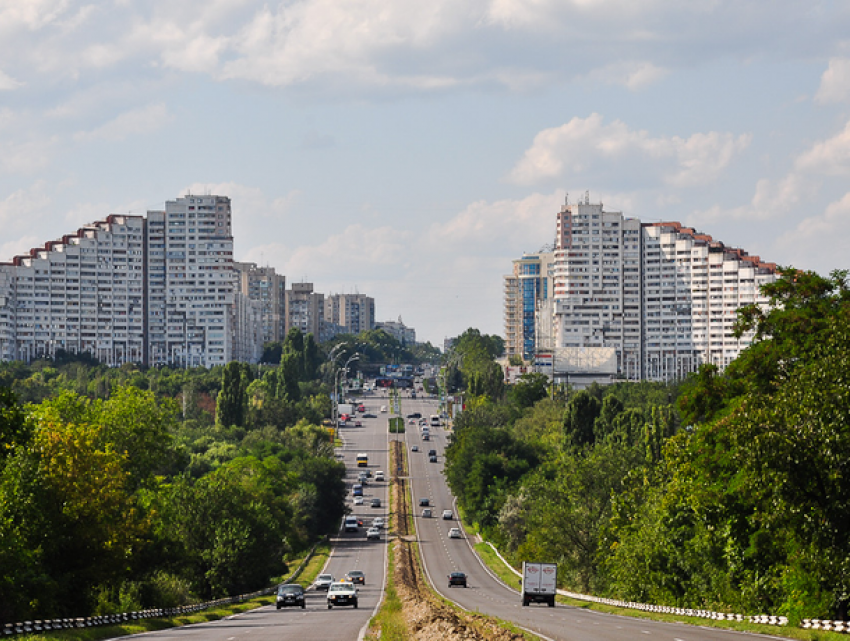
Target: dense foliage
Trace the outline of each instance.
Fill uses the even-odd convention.
[[[630,600],[751,613],[787,614],[793,621],[803,617],[846,618],[850,589],[850,348],[850,295],[845,271],[828,277],[782,268],[778,281],[763,288],[771,301],[767,308],[749,307],[740,311],[737,333],[755,329],[756,341],[722,373],[707,365],[681,385],[623,384],[543,395],[538,379],[524,378],[502,395],[475,388],[470,375],[458,377],[468,410],[455,420],[455,434],[446,454],[448,480],[466,516],[514,560],[557,561],[561,583],[573,589]],[[479,372],[483,352],[476,348],[473,359]],[[458,368],[467,368],[467,355]]]
[[[287,336],[278,367],[253,368],[236,362],[211,370],[138,369],[130,364],[113,370],[66,356],[53,362],[2,364],[0,373],[0,621],[73,616],[170,605],[258,589],[285,573],[287,558],[302,551],[337,525],[345,509],[344,465],[334,458],[332,432],[321,424],[331,411],[326,386],[317,376],[325,356],[310,337],[299,336]]]

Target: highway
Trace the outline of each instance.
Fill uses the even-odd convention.
[[[554,609],[537,603],[522,608],[519,594],[499,581],[478,559],[465,532],[462,539],[448,539],[448,529],[461,526],[454,501],[442,474],[445,450],[449,436],[444,428],[431,427],[431,441],[422,441],[420,426],[408,424],[405,434],[388,435],[386,427],[389,413],[379,413],[380,405],[390,405],[384,392],[362,396],[368,412],[376,414],[376,419],[362,419],[363,427],[341,427],[344,445],[339,453],[346,462],[349,487],[357,480],[356,453],[367,452],[370,471],[383,470],[390,479],[388,464],[388,439],[403,440],[409,456],[410,489],[421,553],[427,576],[438,592],[468,610],[508,620],[546,639],[561,641],[628,641],[645,638],[664,641],[738,641],[754,635],[681,624],[672,624],[604,614],[559,604]],[[386,541],[365,541],[365,527],[358,533],[339,533],[334,539],[335,548],[325,570],[340,579],[348,570],[359,569],[366,573],[366,585],[359,587],[359,608],[326,608],[325,593],[308,589],[306,609],[267,606],[223,620],[138,635],[149,639],[215,641],[290,639],[294,641],[355,641],[375,611],[385,583]],[[375,516],[387,517],[388,495],[387,484],[371,482],[365,488],[364,506],[351,507],[367,526]],[[401,403],[401,416],[417,412],[426,418],[438,412],[437,400],[412,399],[403,392]],[[447,574],[456,570],[467,573],[469,588],[447,587]],[[433,515],[430,519],[421,517],[420,498],[428,498]],[[447,509],[454,511],[453,520],[442,520],[441,512]],[[382,500],[382,508],[370,508],[370,501],[375,496]],[[437,450],[438,462],[429,462],[428,449]],[[419,452],[411,452],[412,445],[418,445]]]
[[[445,450],[450,436],[445,429],[431,427],[429,441],[423,441],[419,426],[408,425],[404,438],[410,461],[410,482],[416,526],[426,572],[432,584],[439,593],[468,610],[508,620],[546,639],[569,641],[631,641],[645,638],[664,641],[739,641],[756,635],[675,623],[665,623],[600,613],[559,604],[554,609],[540,603],[522,607],[519,593],[499,581],[480,561],[465,533],[462,539],[448,539],[448,529],[460,526],[455,503],[442,474]],[[412,399],[402,396],[402,415],[421,413],[425,418],[438,412],[437,400]],[[448,587],[447,576],[451,571],[461,571],[467,574],[469,588]],[[433,518],[421,517],[420,498],[428,498],[432,508]],[[440,515],[445,508],[454,511],[455,520],[443,520]],[[438,459],[436,463],[429,462],[428,451],[433,448],[437,451]],[[411,452],[412,445],[418,445],[419,452]],[[758,634],[758,638],[771,638]]]

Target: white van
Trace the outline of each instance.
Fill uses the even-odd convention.
[[[344,532],[358,532],[359,530],[358,519],[353,516],[346,516],[344,523]]]

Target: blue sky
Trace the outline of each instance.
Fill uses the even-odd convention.
[[[224,194],[233,198],[235,258],[274,266],[292,282],[310,281],[322,292],[361,292],[375,297],[378,320],[402,319],[433,344],[471,327],[502,334],[502,279],[513,259],[553,242],[555,214],[569,192],[572,202],[589,191],[591,201],[647,221],[677,220],[771,262],[827,273],[850,264],[850,4],[790,1],[458,0],[305,0],[294,2],[239,0],[100,0],[0,0],[0,261],[113,213],[143,213],[187,192]]]

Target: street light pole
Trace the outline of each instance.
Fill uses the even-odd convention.
[[[334,427],[338,433],[339,423],[339,407],[340,387],[337,382],[339,374],[348,371],[348,365],[355,360],[359,360],[359,354],[356,353],[350,356],[343,367],[337,370],[334,377],[334,391],[333,389],[334,403]]]

